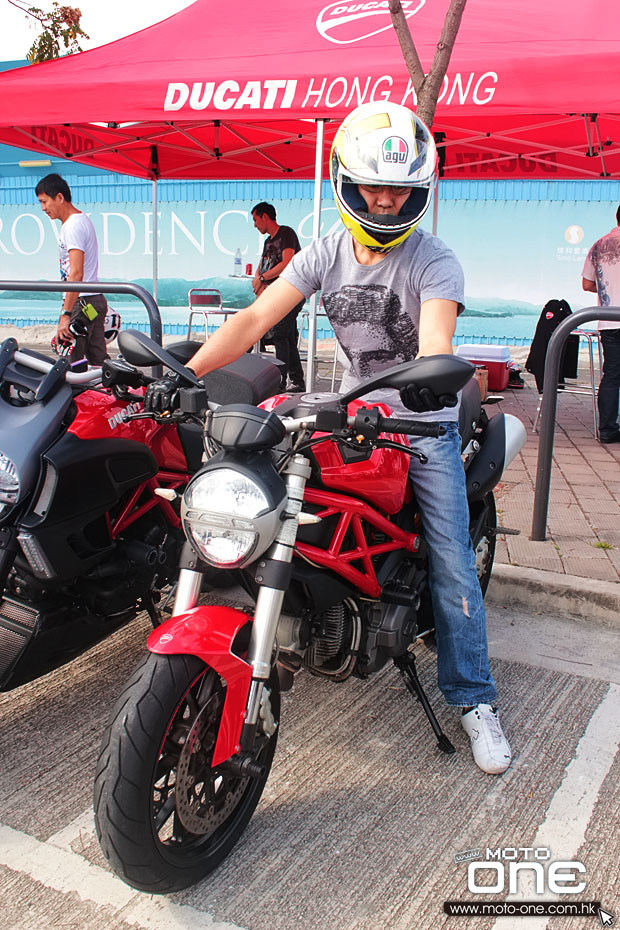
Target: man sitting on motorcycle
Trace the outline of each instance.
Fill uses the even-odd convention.
[[[435,183],[437,156],[433,137],[423,122],[405,106],[382,102],[361,105],[346,117],[335,136],[330,159],[331,188],[345,229],[313,242],[296,255],[277,281],[244,310],[234,314],[199,350],[186,366],[200,377],[240,357],[298,303],[320,289],[327,316],[348,361],[341,388],[343,393],[385,368],[423,356],[450,353],[458,314],[464,307],[464,277],[456,256],[440,240],[417,227],[429,207]],[[408,386],[399,393],[381,389],[365,399],[389,403],[395,416],[442,422],[447,431],[440,438],[416,439],[416,446],[429,459],[425,465],[411,458],[410,479],[416,494],[429,551],[430,583],[437,641],[438,684],[448,704],[462,708],[461,723],[470,737],[474,760],[483,771],[498,775],[509,767],[512,753],[500,725],[496,707],[496,686],[489,667],[485,612],[469,532],[469,513],[458,431],[458,397],[434,394]],[[173,375],[149,386],[144,407],[158,413],[174,407],[179,380]]]

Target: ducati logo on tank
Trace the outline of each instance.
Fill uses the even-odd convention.
[[[384,161],[395,164],[405,163],[408,155],[408,145],[401,137],[391,137],[384,141],[382,148],[382,156]]]
[[[332,3],[322,9],[317,17],[316,26],[320,35],[327,40],[336,44],[348,44],[362,40],[393,28],[389,8],[388,0],[367,0],[367,2],[340,2]],[[410,18],[425,5],[426,0],[402,0],[402,8],[406,19]]]
[[[130,415],[140,412],[143,408],[142,404],[138,402],[132,402],[125,407],[118,411],[112,416],[108,418],[108,423],[111,430],[115,429],[118,426],[122,425]]]

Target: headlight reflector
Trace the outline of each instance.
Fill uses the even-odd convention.
[[[231,468],[225,467],[202,474],[190,484],[185,495],[185,500],[188,508],[211,512],[242,516],[248,518],[256,517],[268,507],[267,497],[259,486],[245,475]]]
[[[183,527],[188,539],[203,559],[210,564],[222,568],[234,568],[241,567],[263,552],[273,541],[281,524],[280,513],[286,499],[281,491],[275,502],[272,494],[248,473],[226,466],[208,468],[193,478],[184,494],[182,508]]]

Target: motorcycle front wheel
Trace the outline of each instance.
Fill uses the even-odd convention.
[[[149,654],[135,671],[118,702],[103,739],[95,777],[94,798],[95,822],[101,848],[117,875],[134,889],[159,894],[179,891],[201,880],[224,860],[242,834],[260,798],[272,764],[278,731],[265,738],[257,760],[266,767],[262,778],[240,777],[210,765],[220,723],[226,685],[217,673],[198,658],[186,655],[164,656]],[[277,676],[273,675],[268,684],[270,709],[275,720],[279,721],[280,697]]]

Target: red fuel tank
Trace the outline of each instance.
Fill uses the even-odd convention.
[[[187,467],[185,457],[177,433],[176,425],[160,424],[149,418],[127,421],[126,417],[130,414],[142,411],[142,392],[133,394],[121,399],[117,398],[110,392],[89,390],[77,395],[75,401],[77,411],[68,431],[83,439],[119,438],[133,440],[148,445],[160,466],[174,470],[184,471]]]
[[[349,451],[336,442],[327,440],[312,447],[311,453],[320,469],[322,484],[326,487],[348,493],[364,499],[386,514],[395,514],[402,508],[408,489],[408,472],[410,457],[405,453],[395,449],[353,450]],[[359,409],[365,407],[377,407],[383,417],[391,417],[392,410],[384,404],[368,404],[356,399],[348,405],[348,414],[354,416]],[[291,398],[287,395],[278,395],[260,405],[266,409],[277,409],[280,403]],[[385,438],[408,445],[408,436],[385,433]]]

